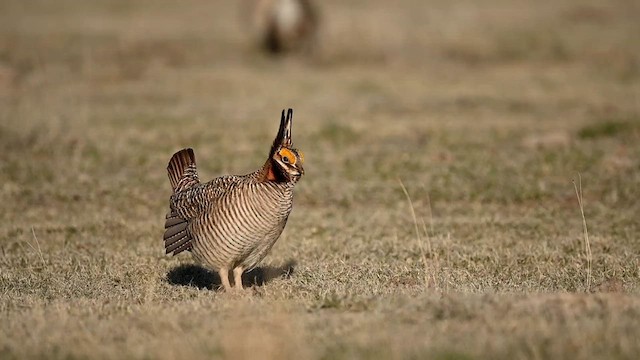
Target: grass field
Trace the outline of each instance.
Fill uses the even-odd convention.
[[[5,0],[0,5],[0,358],[128,358],[401,359],[637,359],[640,355],[640,6],[636,0],[505,1],[321,1],[323,27],[319,49],[312,54],[272,59],[255,50],[234,1],[100,0]],[[260,268],[246,276],[247,291],[239,295],[216,291],[220,279],[194,264],[188,253],[173,258],[163,254],[162,236],[170,189],[164,168],[173,151],[189,146],[195,148],[201,179],[251,172],[263,163],[277,129],[281,108],[295,108],[293,143],[306,153],[305,176],[296,188],[295,205],[285,232]],[[587,241],[574,181],[581,186]]]

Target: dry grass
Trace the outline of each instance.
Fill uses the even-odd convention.
[[[406,0],[391,7],[385,1],[323,2],[322,48],[314,56],[273,59],[254,51],[231,1],[28,1],[11,0],[0,3],[0,358],[256,358],[261,358],[636,359],[640,353],[640,204],[640,26],[638,1],[516,1],[462,2]],[[190,256],[164,257],[160,235],[170,190],[164,169],[173,151],[187,145],[196,148],[202,178],[251,171],[263,162],[283,107],[295,107],[294,142],[309,158],[287,229],[262,268],[244,277],[251,289],[241,296],[214,291],[220,280],[206,270],[191,265]],[[579,216],[572,179],[580,172],[585,192],[578,194],[583,217]],[[591,260],[585,256],[587,233]]]
[[[574,179],[573,183],[581,215],[584,233],[583,237],[584,239],[584,247],[586,260],[587,264],[586,275],[586,290],[589,291],[591,290],[592,273],[592,264],[593,256],[590,244],[587,224],[584,212],[584,208],[583,201],[584,199],[582,185],[582,179],[580,174],[578,174],[578,182],[577,186]]]

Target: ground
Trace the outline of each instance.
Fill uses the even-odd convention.
[[[640,48],[640,4],[633,0],[595,1],[381,1],[319,1],[324,24],[315,51],[275,58],[256,50],[241,7],[230,1],[104,0],[8,1],[0,6],[0,358],[220,358],[311,359],[382,358],[475,359],[637,359],[640,353]],[[305,175],[296,189],[293,211],[283,235],[259,268],[245,276],[247,290],[239,295],[216,291],[220,281],[185,254],[165,257],[161,239],[170,190],[165,168],[172,153],[186,146],[195,148],[201,179],[253,171],[263,163],[279,123],[280,110],[294,107],[293,144],[305,152]]]

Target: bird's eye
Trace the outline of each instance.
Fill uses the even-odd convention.
[[[295,153],[292,151],[288,149],[284,148],[285,149],[281,149],[278,153],[279,156],[281,161],[286,164],[296,164],[296,160]]]

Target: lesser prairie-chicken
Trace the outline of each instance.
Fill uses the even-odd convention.
[[[303,50],[311,51],[317,45],[319,24],[320,24],[318,11],[312,0],[244,0],[243,13],[250,15],[251,27],[262,46],[266,50],[275,54]]]
[[[218,177],[206,183],[201,183],[198,178],[194,153],[190,148],[181,150],[173,155],[167,168],[173,192],[170,198],[170,209],[166,217],[164,239],[166,253],[175,255],[187,250],[191,251],[196,260],[207,267],[218,272],[225,290],[230,290],[229,273],[232,269],[236,288],[242,289],[241,274],[254,268],[267,254],[282,233],[292,208],[293,188],[304,173],[302,152],[292,147],[291,134],[293,112],[290,108],[286,114],[282,111],[280,126],[266,161],[260,169],[245,175],[231,175]]]

